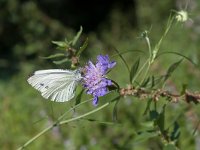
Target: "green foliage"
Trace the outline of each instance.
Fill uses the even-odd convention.
[[[76,49],[75,56],[80,57],[83,65],[88,59],[94,59],[98,53],[104,53],[120,57],[113,57],[117,62],[116,69],[109,73],[109,77],[112,77],[121,87],[125,87],[129,80],[134,81],[134,85],[149,89],[156,88],[160,86],[161,81],[166,80],[165,87],[175,93],[181,91],[183,84],[187,84],[187,87],[183,89],[182,95],[187,88],[194,91],[199,90],[199,71],[197,70],[199,63],[199,44],[195,41],[199,40],[198,31],[198,26],[194,23],[189,26],[188,23],[180,25],[176,25],[171,28],[170,34],[166,36],[159,47],[159,52],[146,77],[142,78],[145,73],[144,69],[138,76],[136,75],[143,64],[146,57],[147,52],[145,43],[137,38],[138,34],[141,30],[148,29],[152,26],[148,35],[152,45],[156,45],[163,32],[163,24],[166,20],[170,9],[175,7],[175,1],[170,0],[157,2],[144,0],[138,1],[137,10],[138,25],[135,29],[129,22],[128,17],[123,15],[118,9],[113,9],[108,17],[110,22],[103,22],[94,33],[89,33],[85,36],[82,32],[82,26],[77,33],[69,27],[64,25],[57,19],[49,17],[35,1],[27,1],[9,0],[7,1],[1,1],[0,18],[2,18],[0,33],[2,43],[0,46],[1,51],[4,57],[0,58],[1,77],[0,82],[0,111],[1,115],[0,120],[1,124],[0,129],[1,136],[0,141],[1,149],[16,149],[49,125],[54,123],[65,111],[70,110],[64,118],[67,119],[81,115],[95,109],[90,103],[90,99],[80,87],[78,87],[75,99],[69,102],[60,104],[47,101],[42,98],[39,93],[30,87],[26,81],[30,73],[37,69],[58,68],[66,68],[68,61],[71,66],[71,59],[67,50],[65,49],[72,48]],[[29,149],[92,149],[96,150],[105,149],[137,149],[141,150],[150,149],[162,149],[166,150],[183,149],[194,149],[197,144],[199,131],[196,120],[199,118],[199,107],[192,104],[188,106],[184,102],[168,104],[162,97],[156,107],[152,99],[146,100],[141,100],[134,97],[128,96],[124,98],[117,99],[106,108],[86,118],[57,127],[43,135],[36,141],[30,145]],[[115,91],[100,99],[100,106],[117,96]],[[195,14],[198,18],[199,10],[193,10],[194,15],[190,17],[195,21]],[[181,62],[180,57],[191,62],[197,66],[195,67],[186,61],[180,65]],[[88,100],[83,107],[77,107],[83,103],[83,100]],[[51,40],[56,45],[59,50],[50,44]],[[161,55],[168,52],[176,54],[174,55]],[[52,64],[48,60],[53,60],[57,65]],[[60,41],[66,37],[71,40]],[[114,51],[112,47],[117,47],[117,52]],[[167,76],[159,76],[165,72]],[[43,59],[39,56],[48,56]],[[138,77],[135,81],[134,77]]]
[[[140,62],[140,58],[138,58],[131,68],[130,73],[130,82],[131,84],[134,77],[136,74],[136,73],[138,70]]]

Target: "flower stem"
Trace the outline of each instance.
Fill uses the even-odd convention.
[[[117,96],[117,97],[101,106],[91,111],[79,116],[72,118],[62,121],[60,121],[67,113],[68,112],[69,112],[75,108],[81,105],[82,104],[87,102],[91,100],[89,100],[85,101],[75,106],[66,112],[60,117],[59,117],[57,121],[50,126],[46,128],[39,133],[28,141],[22,146],[17,149],[17,150],[21,150],[25,148],[29,145],[34,141],[40,137],[42,135],[51,129],[57,126],[61,125],[77,120],[85,117],[98,111],[104,108],[110,104],[110,103],[119,98],[119,96]]]
[[[51,129],[59,125],[60,120],[62,120],[68,113],[76,108],[81,105],[87,102],[91,101],[91,99],[85,101],[81,103],[80,103],[77,105],[76,105],[67,111],[63,114],[51,125],[43,130],[39,133],[29,140],[22,146],[17,149],[17,150],[21,150],[28,146],[30,144],[42,135]]]

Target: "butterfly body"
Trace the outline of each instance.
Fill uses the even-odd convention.
[[[28,83],[33,86],[33,87],[39,91],[40,91],[42,96],[47,99],[51,99],[53,101],[60,102],[64,102],[69,100],[73,98],[75,94],[74,93],[77,85],[81,80],[82,79],[81,75],[80,70],[70,70],[54,69],[50,69],[48,70],[40,70],[35,72],[32,76],[28,78]]]

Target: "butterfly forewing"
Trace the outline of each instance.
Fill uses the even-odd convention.
[[[43,70],[37,71],[28,79],[28,83],[32,85],[33,87],[39,91],[40,91],[42,96],[47,99],[51,99],[52,101],[63,102],[67,101],[73,98],[75,94],[74,93],[76,86],[81,79],[81,75],[79,70],[73,70],[75,71],[67,70],[55,69],[52,69],[48,70]]]

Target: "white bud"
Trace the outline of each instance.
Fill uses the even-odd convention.
[[[183,22],[184,22],[188,20],[188,13],[186,11],[180,10],[182,11],[177,12],[177,14],[175,18],[178,20],[176,21]]]

